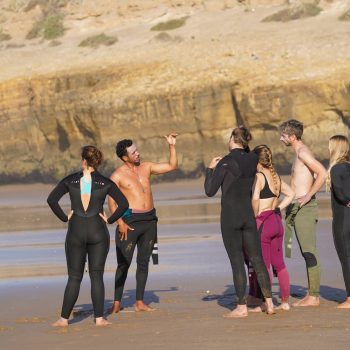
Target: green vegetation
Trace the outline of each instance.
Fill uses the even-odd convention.
[[[342,21],[350,21],[350,9],[348,10],[339,17],[338,19]]]
[[[42,37],[45,39],[50,40],[63,36],[66,29],[63,24],[64,17],[60,14],[52,14],[45,17],[45,16],[36,22],[28,33],[25,39],[32,39]]]
[[[263,19],[262,22],[270,22],[275,21],[280,22],[284,22],[310,17],[318,15],[322,10],[322,9],[315,4],[307,3],[303,3],[305,4],[296,5],[280,11]]]
[[[183,18],[170,20],[166,22],[161,22],[157,24],[150,29],[152,31],[162,31],[173,30],[178,28],[184,26],[188,17],[181,17]]]
[[[87,47],[96,48],[100,46],[101,45],[110,46],[114,44],[114,43],[118,41],[118,38],[114,36],[108,36],[103,33],[101,34],[89,37],[83,40],[79,45],[81,47]]]
[[[0,28],[0,42],[5,41],[11,40],[11,38],[12,38],[10,34],[4,32],[2,28]]]
[[[61,15],[56,14],[54,15],[48,16],[44,22],[44,24],[42,30],[42,35],[44,39],[48,39],[49,40],[57,38],[64,35],[65,29],[63,23],[63,16]]]

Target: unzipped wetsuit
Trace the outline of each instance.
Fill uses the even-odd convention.
[[[256,272],[258,281],[265,298],[272,298],[269,276],[264,263],[253,210],[251,202],[252,187],[254,182],[258,160],[257,154],[236,148],[232,150],[228,155],[222,158],[214,170],[209,168],[206,170],[205,189],[207,196],[214,196],[220,187],[222,191],[221,206],[221,228],[224,244],[231,263],[235,288],[238,299],[238,304],[242,305],[246,304],[245,291],[247,282],[247,278],[244,263],[244,259],[243,248],[247,254]]]
[[[332,228],[335,247],[340,260],[347,293],[347,297],[350,297],[350,207],[350,163],[339,163],[333,166],[331,170],[331,198],[333,217]]]
[[[83,175],[82,172],[72,174],[63,179],[53,190],[50,194],[47,200],[50,207],[57,217],[66,223],[69,219],[58,203],[62,196],[69,192],[71,203],[71,208],[74,212],[68,223],[68,230],[65,243],[65,247],[68,272],[68,280],[64,295],[61,317],[68,319],[78,297],[81,282],[83,275],[86,258],[88,254],[89,271],[91,282],[91,294],[94,310],[94,314],[96,318],[103,316],[104,300],[104,287],[103,276],[105,263],[109,249],[110,241],[109,233],[105,222],[99,215],[103,210],[103,205],[107,195],[111,196],[118,205],[117,209],[108,219],[108,223],[112,223],[119,219],[128,208],[128,201],[113,181],[95,171],[91,173],[91,194],[89,204],[85,212],[81,199],[80,181]]]

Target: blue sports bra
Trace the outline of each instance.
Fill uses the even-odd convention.
[[[91,193],[91,187],[92,181],[86,181],[83,176],[81,179],[82,186],[81,187],[81,195],[86,194],[90,195]]]
[[[264,176],[265,180],[265,184],[263,188],[260,192],[260,199],[266,199],[275,197],[279,197],[281,190],[281,179],[280,182],[280,188],[278,196],[273,193],[270,188],[266,177],[264,173],[262,172],[258,172],[260,173]]]

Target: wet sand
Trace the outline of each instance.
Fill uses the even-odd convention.
[[[228,259],[222,243],[219,222],[219,197],[208,199],[203,195],[201,180],[154,185],[155,199],[159,217],[159,242],[160,266],[151,265],[145,298],[157,311],[150,313],[135,313],[132,306],[135,298],[135,266],[134,261],[127,280],[123,301],[124,311],[117,315],[108,316],[111,326],[102,329],[93,326],[89,276],[85,274],[71,325],[66,329],[54,329],[50,325],[59,315],[66,279],[64,249],[65,226],[51,226],[52,214],[47,210],[37,227],[36,221],[23,220],[25,229],[19,229],[23,223],[17,220],[0,231],[0,344],[3,349],[67,349],[78,348],[89,349],[113,347],[135,349],[231,349],[237,346],[242,349],[327,349],[332,348],[347,349],[350,329],[348,322],[350,310],[338,310],[334,307],[345,298],[344,286],[340,266],[332,241],[330,216],[327,194],[319,195],[322,208],[318,228],[318,245],[320,252],[322,272],[321,308],[294,309],[289,312],[281,312],[269,317],[264,314],[250,314],[248,318],[239,320],[225,319],[221,316],[234,307],[234,292]],[[31,212],[32,218],[37,218],[36,213],[46,209],[43,202],[52,185],[35,185],[34,190],[27,186],[7,186],[0,188],[0,205],[3,218],[9,219],[11,210]],[[293,300],[305,294],[307,281],[303,260],[295,240],[292,259],[285,260],[291,276]],[[107,262],[105,278],[106,290],[106,310],[112,305],[114,274],[116,263],[114,244],[114,227],[110,227],[111,247]],[[275,301],[279,301],[277,279],[273,287]],[[27,192],[26,200],[19,194]],[[11,199],[11,203],[6,202],[6,196]]]

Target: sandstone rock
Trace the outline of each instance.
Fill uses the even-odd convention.
[[[167,148],[162,136],[170,131],[177,131],[180,135],[178,141],[178,149],[180,157],[180,169],[174,176],[198,176],[213,156],[222,155],[226,152],[226,144],[232,128],[239,124],[246,124],[251,130],[254,137],[253,146],[265,142],[272,147],[278,167],[288,169],[292,155],[279,141],[277,127],[283,119],[295,118],[305,122],[305,140],[316,152],[316,156],[324,162],[327,158],[327,139],[335,133],[347,134],[350,123],[350,81],[309,81],[283,85],[256,87],[241,86],[235,82],[184,90],[179,93],[157,94],[145,96],[121,95],[118,86],[121,80],[128,78],[123,70],[116,70],[112,73],[104,71],[85,72],[78,74],[44,77],[28,80],[17,80],[0,84],[0,118],[3,122],[0,134],[1,142],[0,183],[17,180],[25,181],[58,179],[79,166],[79,148],[86,144],[96,144],[104,151],[106,159],[105,170],[108,174],[117,163],[114,148],[116,141],[123,138],[133,138],[141,149],[143,160],[164,161],[168,156]]]

